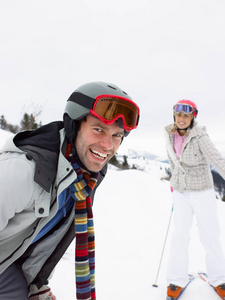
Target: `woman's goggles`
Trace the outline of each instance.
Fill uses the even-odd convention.
[[[118,119],[121,118],[123,122],[123,127],[125,131],[129,131],[136,128],[138,124],[140,111],[138,106],[131,100],[126,98],[110,95],[102,95],[97,97],[92,109],[90,111],[91,114],[101,120],[104,124],[109,125],[113,123]]]
[[[197,115],[197,109],[196,109],[190,105],[186,104],[176,104],[175,106],[174,104],[173,111],[178,113],[182,111],[187,114],[194,113]]]

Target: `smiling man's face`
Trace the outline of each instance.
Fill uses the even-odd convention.
[[[93,172],[99,172],[103,167],[112,157],[117,151],[120,145],[122,138],[124,134],[124,130],[118,126],[117,122],[110,125],[106,125],[98,119],[90,115],[88,115],[85,121],[82,122],[79,131],[78,129],[77,137],[75,143],[75,147],[80,160],[87,169]]]

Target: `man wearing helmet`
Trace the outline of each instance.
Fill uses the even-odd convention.
[[[139,108],[126,93],[115,85],[102,82],[92,82],[81,86],[69,97],[65,110],[63,120],[45,125],[36,130],[20,132],[7,142],[3,149],[0,158],[0,185],[2,193],[0,201],[0,299],[35,300],[50,300],[56,299],[47,285],[47,281],[52,271],[76,235],[76,275],[77,299],[96,299],[94,273],[95,264],[94,253],[94,232],[92,206],[95,190],[105,176],[108,162],[118,149],[124,136],[137,127],[139,116]]]
[[[198,112],[196,104],[189,100],[181,100],[176,103],[173,108],[174,123],[165,128],[167,151],[171,169],[172,176],[170,180],[173,200],[174,226],[174,231],[171,243],[171,253],[169,258],[167,274],[167,281],[168,285],[167,296],[167,300],[176,299],[188,282],[188,249],[190,237],[189,236],[194,213],[197,220],[201,241],[206,251],[206,264],[209,282],[215,289],[220,296],[225,300],[225,259],[219,239],[219,224],[216,209],[216,200],[212,175],[210,169],[210,164],[225,178],[225,160],[215,147],[209,138],[205,127],[200,126],[195,122]]]
[[[100,171],[106,163],[110,160],[117,150],[121,142],[124,135],[124,130],[118,126],[116,122],[109,126],[103,123],[98,119],[90,115],[88,115],[85,122],[82,122],[81,127],[78,131],[75,146],[78,156],[83,164],[89,170],[96,172]]]

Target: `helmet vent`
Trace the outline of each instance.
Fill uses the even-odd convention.
[[[117,88],[108,84],[107,86],[110,88],[115,89],[113,90],[117,90]],[[122,91],[122,93],[125,93],[123,94],[128,95],[126,92]]]
[[[110,85],[108,85],[108,87],[113,89],[116,90],[116,88]]]

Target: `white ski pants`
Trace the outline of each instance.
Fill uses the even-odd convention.
[[[190,238],[190,233],[194,214],[196,217],[200,239],[206,251],[206,264],[209,281],[214,287],[222,283],[225,283],[225,259],[219,237],[220,232],[217,214],[217,204],[214,190],[201,191],[197,192],[186,192],[182,193],[175,190],[173,192],[173,201],[174,209],[173,213],[174,229],[172,237],[170,255],[168,263],[167,276],[167,284],[172,283],[182,287],[186,286],[188,279],[188,249]]]

